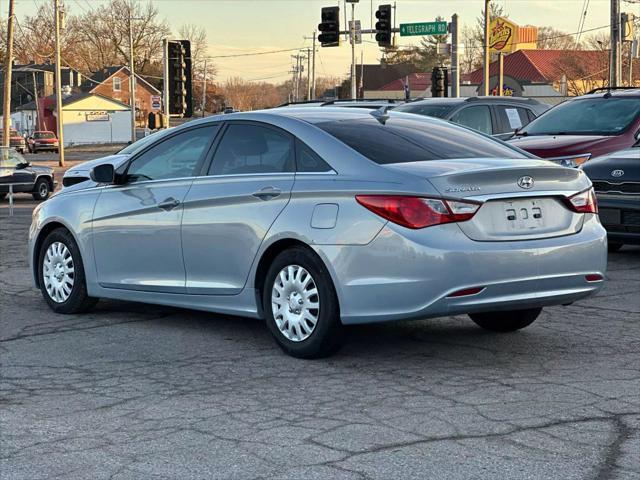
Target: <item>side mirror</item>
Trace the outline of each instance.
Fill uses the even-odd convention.
[[[115,179],[115,172],[113,164],[103,164],[95,167],[91,170],[90,174],[90,178],[95,182],[100,183],[113,184]]]
[[[24,169],[30,166],[31,164],[31,163],[27,161],[23,161],[25,162],[18,163],[15,168],[19,170],[22,169]]]

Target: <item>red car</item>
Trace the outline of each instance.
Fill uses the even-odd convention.
[[[40,151],[48,150],[57,152],[59,147],[59,143],[57,137],[53,132],[47,131],[34,131],[32,135],[27,140],[27,146],[30,153],[36,153]]]
[[[571,99],[560,104],[546,112],[519,131],[510,143],[535,155],[558,163],[565,166],[576,167],[591,159],[632,147],[640,141],[640,89],[610,89],[603,93],[593,93]]]
[[[21,154],[25,152],[25,140],[23,136],[19,134],[16,130],[10,128],[10,147],[12,147]],[[0,130],[0,144],[3,134],[3,130]]]

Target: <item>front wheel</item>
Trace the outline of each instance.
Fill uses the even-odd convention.
[[[49,307],[56,313],[71,314],[83,312],[93,307],[98,300],[88,296],[87,291],[83,264],[79,249],[71,234],[65,228],[60,228],[51,232],[46,238],[39,252],[38,267],[39,282],[42,294]]]
[[[326,357],[338,350],[342,343],[343,335],[343,328],[340,320],[338,300],[330,275],[321,260],[312,252],[302,247],[294,247],[281,253],[276,257],[267,273],[263,295],[263,305],[268,327],[278,344],[285,352],[294,357],[308,359]]]
[[[35,185],[34,190],[32,195],[35,200],[40,201],[46,200],[49,196],[51,192],[50,184],[45,178],[41,178],[37,180]]]
[[[531,309],[483,313],[468,314],[472,321],[484,329],[496,332],[511,332],[525,328],[534,322],[542,312],[542,308],[533,308]]]

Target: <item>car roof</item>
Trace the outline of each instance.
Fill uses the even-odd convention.
[[[479,96],[477,97],[434,97],[417,99],[406,104],[406,105],[425,104],[455,104],[479,102],[500,103],[509,103],[520,104],[537,105],[542,103],[533,98],[522,97],[490,96]]]
[[[624,88],[626,89],[613,89],[601,92],[597,91],[592,91],[595,93],[590,93],[571,99],[572,100],[579,100],[589,98],[600,98],[623,97],[629,97],[633,98],[640,97],[640,89]]]

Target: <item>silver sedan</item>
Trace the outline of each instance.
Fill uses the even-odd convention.
[[[100,297],[176,306],[265,319],[277,343],[290,355],[307,358],[329,355],[339,347],[344,325],[372,322],[466,314],[479,326],[497,332],[515,331],[533,323],[545,306],[567,304],[596,293],[602,287],[606,266],[606,233],[599,221],[592,185],[582,171],[560,167],[468,129],[439,120],[402,113],[346,109],[288,108],[268,111],[230,114],[193,121],[160,135],[130,152],[94,163],[84,177],[80,168],[66,188],[35,209],[29,237],[29,256],[35,283],[55,313],[78,313],[91,308]]]

